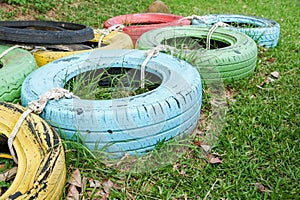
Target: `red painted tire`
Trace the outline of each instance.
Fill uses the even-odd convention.
[[[121,15],[114,17],[111,18],[104,22],[104,27],[107,28],[116,24],[123,24],[124,26],[123,31],[128,34],[131,38],[134,44],[135,44],[136,40],[144,33],[150,30],[163,27],[170,26],[190,25],[192,21],[188,20],[184,20],[180,21],[178,20],[182,18],[182,16],[172,15],[173,14],[153,13],[141,13],[137,14],[129,14]]]

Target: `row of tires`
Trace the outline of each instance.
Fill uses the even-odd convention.
[[[215,42],[215,47],[209,50],[203,47],[204,42],[200,40],[206,37],[210,29],[206,27],[192,26],[177,26],[173,27],[169,27],[154,29],[143,34],[138,40],[135,48],[145,50],[150,49],[159,45],[168,45],[174,46],[181,50],[177,51],[177,55],[182,55],[183,50],[187,59],[190,55],[194,55],[193,66],[197,68],[201,75],[203,80],[207,82],[221,79],[228,82],[243,78],[254,72],[257,56],[257,48],[255,43],[251,38],[244,34],[222,28],[217,29],[213,34],[211,40]],[[15,103],[20,101],[20,87],[26,76],[37,68],[35,61],[41,66],[54,60],[70,55],[81,53],[94,51],[95,49],[82,50],[65,52],[66,51],[38,51],[33,53],[34,58],[26,51],[18,48],[9,52],[1,58],[0,83],[0,101],[14,102]],[[103,38],[107,45],[96,49],[102,50],[109,49],[129,49],[133,47],[132,41],[127,34],[114,31],[107,36]],[[6,46],[0,46],[0,53],[5,51],[9,48]],[[183,45],[187,46],[191,46],[195,49],[183,49]],[[23,67],[19,68],[22,63]],[[95,39],[96,43],[99,40]]]
[[[72,138],[76,130],[80,132],[80,136],[84,135],[83,139],[91,150],[97,145],[101,149],[110,141],[115,142],[107,148],[109,152],[119,154],[123,152],[145,152],[144,147],[152,148],[159,137],[155,135],[161,135],[160,139],[174,137],[172,132],[166,138],[164,133],[170,130],[169,126],[161,131],[153,134],[153,141],[148,144],[137,145],[137,141],[127,142],[135,139],[136,132],[150,132],[144,130],[153,129],[152,125],[162,124],[170,119],[177,121],[171,129],[186,122],[178,120],[186,110],[180,112],[175,110],[175,114],[166,114],[166,104],[170,109],[172,104],[166,100],[160,100],[153,105],[152,99],[161,99],[147,95],[148,100],[142,99],[142,105],[131,107],[126,102],[124,109],[113,110],[112,107],[117,101],[110,102],[104,107],[98,110],[97,102],[83,101],[79,103],[74,100],[70,103],[61,105],[56,102],[52,107],[50,102],[41,116],[58,129],[64,130],[65,138]],[[35,100],[45,92],[54,87],[64,87],[65,82],[82,72],[89,71],[90,59],[95,66],[112,64],[122,62],[118,59],[125,59],[125,54],[134,55],[136,61],[131,68],[136,70],[144,59],[144,52],[135,50],[129,51],[101,51],[110,48],[117,49],[132,48],[133,44],[126,34],[114,31],[107,36],[106,40],[113,39],[107,46],[92,50],[85,50],[74,52],[52,52],[47,56],[47,52],[35,53],[36,60],[48,62],[57,60],[37,70],[33,58],[26,51],[19,49],[10,52],[2,58],[2,79],[3,86],[0,87],[1,101],[10,101],[15,102],[19,101],[21,85],[23,84],[22,95],[22,105],[27,106],[28,102]],[[223,28],[217,29],[212,36],[212,40],[217,42],[215,49],[208,50],[197,40],[207,36],[210,28],[198,26],[174,26],[154,29],[146,32],[136,41],[136,48],[147,50],[162,44],[174,46],[178,48],[177,44],[192,45],[195,50],[189,48],[183,50],[182,46],[178,46],[185,56],[193,55],[197,57],[191,61],[195,69],[199,72],[204,82],[213,82],[218,80],[231,81],[246,77],[254,71],[257,58],[257,50],[255,42],[245,34]],[[138,129],[133,131],[134,127],[128,126],[142,116],[147,116],[147,119],[142,117],[140,125],[133,125]],[[81,107],[77,108],[70,105],[85,105],[95,105],[95,109],[87,108],[91,113]],[[95,116],[97,122],[85,122],[85,116]],[[10,61],[17,61],[28,64],[20,70],[14,69],[20,64]],[[165,66],[169,65],[170,59],[158,57]],[[128,119],[121,123],[127,127],[120,127],[120,119],[115,120],[115,116]],[[160,94],[162,86],[155,90],[155,94],[167,98],[168,96]],[[75,29],[73,24],[63,25],[59,23],[60,27]],[[152,116],[151,109],[156,115],[158,110],[162,110],[163,116]],[[161,78],[163,72],[159,72],[162,68],[153,74]],[[137,97],[133,97],[134,100],[125,100],[136,105]],[[183,120],[198,116],[196,115],[188,114]],[[173,97],[178,106],[182,104],[177,97]],[[102,135],[98,142],[94,141],[95,135]],[[119,47],[115,45],[114,41],[123,41]],[[97,43],[101,35],[96,36],[94,31],[94,37]],[[55,78],[60,77],[60,82],[51,82]],[[80,110],[80,115],[74,115],[74,110]],[[147,140],[147,136],[139,136],[136,138]],[[74,54],[72,56],[59,60],[55,59]],[[100,58],[106,62],[95,64]],[[126,118],[129,112],[134,118],[130,119]],[[19,81],[11,84],[7,80],[15,80]],[[106,126],[100,125],[102,121],[108,122]],[[14,78],[8,77],[3,74],[12,74]],[[25,77],[34,70],[32,74],[24,81]],[[130,133],[123,134],[126,130],[133,133],[133,137]],[[152,122],[153,119],[161,119],[159,122]],[[85,70],[83,63],[89,63]],[[58,27],[58,24],[50,24],[54,27]],[[20,56],[17,60],[10,58]],[[77,65],[75,72],[71,70]],[[67,105],[65,109],[61,109],[63,105]],[[7,47],[2,46],[2,52]],[[177,74],[186,74],[181,71]],[[143,23],[144,18],[138,22]],[[21,59],[23,53],[25,60]],[[165,109],[154,108],[158,106]],[[22,27],[29,24],[21,24]],[[184,77],[190,77],[187,73]],[[200,105],[193,102],[192,105]],[[19,74],[15,75],[16,70]],[[84,53],[79,55],[75,53]],[[187,99],[183,98],[185,103]],[[35,24],[41,26],[43,24]]]
[[[129,14],[113,17],[104,22],[104,28],[109,28],[113,26],[121,24],[123,25],[122,30],[130,36],[134,44],[141,35],[146,32],[153,29],[169,26],[182,26],[186,25],[211,26],[218,22],[226,23],[228,26],[225,28],[232,30],[238,31],[246,34],[256,41],[259,45],[267,48],[271,47],[275,47],[278,43],[280,32],[280,25],[275,21],[264,18],[250,16],[226,14],[197,16],[194,16],[190,18],[184,18],[180,16],[170,14],[154,13],[141,13],[139,14]],[[7,40],[15,42],[38,44],[72,44],[93,39],[93,32],[91,28],[79,24],[69,23],[34,21],[0,21],[0,40],[6,41]],[[39,30],[35,31],[24,29],[24,27],[39,27]]]
[[[136,75],[145,59],[145,51],[160,45],[168,45],[181,49],[173,55],[186,58],[192,55],[197,57],[189,63],[168,54],[160,53],[149,61],[146,66],[146,73],[159,80],[159,86],[151,91],[134,96],[109,100],[67,99],[51,100],[40,115],[43,119],[33,114],[28,116],[13,143],[20,166],[26,166],[26,170],[19,168],[15,180],[7,192],[0,198],[7,199],[57,199],[65,182],[65,169],[63,148],[58,135],[51,127],[59,131],[64,139],[81,139],[90,150],[105,150],[106,155],[120,158],[126,153],[132,155],[142,155],[154,149],[158,142],[183,137],[195,128],[200,115],[202,100],[202,81],[206,82],[219,80],[230,81],[246,77],[254,71],[256,63],[257,49],[255,42],[248,35],[223,28],[218,29],[213,33],[211,41],[215,41],[213,48],[209,50],[204,47],[202,39],[208,35],[210,28],[207,24],[215,18],[209,16],[193,19],[193,24],[198,23],[198,26],[176,26],[190,24],[189,20],[178,20],[177,16],[157,14],[140,14],[134,16],[126,15],[110,19],[105,24],[106,28],[124,21],[125,16],[127,25],[123,29],[124,34],[114,31],[102,39],[108,45],[97,49],[87,49],[74,52],[35,52],[34,57],[27,51],[17,48],[6,53],[0,59],[0,101],[17,102],[21,100],[23,107],[8,103],[0,103],[0,145],[8,138],[15,124],[29,103],[35,100],[53,88],[63,88],[68,81],[80,74],[94,70],[103,70],[109,67],[115,73],[119,73],[122,68]],[[67,40],[59,34],[66,31],[72,44],[84,41],[99,42],[100,35],[95,37],[96,33],[84,26],[68,23],[47,25],[47,31],[37,31],[37,37],[31,42],[27,38],[34,38],[29,30],[24,30],[25,34],[20,37],[15,37],[16,33],[7,22],[2,22],[0,29],[0,40],[6,39],[5,42],[38,43],[42,44],[59,39],[59,43],[64,44]],[[258,43],[267,47],[273,47],[277,45],[277,40],[273,34],[277,29],[279,37],[279,26],[272,22],[268,25],[275,29],[268,31],[265,19],[259,19],[263,22],[257,26],[264,27],[263,32],[256,32],[251,35]],[[239,17],[238,24],[248,23],[249,18],[243,16],[220,17],[216,19],[228,23],[235,18]],[[54,30],[53,38],[49,40],[49,28]],[[10,47],[0,45],[0,54]],[[252,24],[258,23],[258,18],[252,19]],[[22,26],[27,28],[30,24],[24,22]],[[153,25],[138,26],[145,23],[153,23]],[[43,67],[37,68],[36,60]],[[175,26],[162,28],[157,23],[166,26]],[[66,29],[77,30],[72,33]],[[43,41],[44,37],[48,37],[48,41]],[[129,50],[135,46],[138,50]],[[43,27],[42,23],[34,25]],[[182,45],[190,47],[185,50]],[[10,37],[14,41],[6,41]],[[138,27],[129,26],[134,24]]]

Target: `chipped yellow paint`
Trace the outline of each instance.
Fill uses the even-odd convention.
[[[113,31],[103,38],[103,40],[102,44],[106,45],[99,48],[94,48],[97,49],[131,49],[134,47],[131,38],[126,34],[121,32]],[[62,51],[38,51],[34,53],[33,54],[36,60],[38,66],[40,67],[48,63],[63,57],[75,54],[92,51],[95,49],[90,49],[92,50],[68,51],[70,52]],[[100,33],[99,31],[95,30],[94,31],[94,39],[90,40],[90,42],[95,42],[97,43],[99,41]]]
[[[66,179],[66,170],[64,152],[63,147],[57,133],[42,119],[38,115],[30,114],[23,123],[16,136],[13,143],[18,159],[18,168],[16,176],[13,182],[6,192],[0,196],[0,200],[9,199],[37,199],[51,199],[55,200],[60,198]],[[8,138],[21,113],[22,114],[26,109],[18,105],[0,102],[0,134],[4,134]]]

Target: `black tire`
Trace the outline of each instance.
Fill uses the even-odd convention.
[[[228,82],[243,78],[253,73],[256,65],[257,57],[257,47],[255,42],[248,36],[242,33],[222,28],[216,29],[212,35],[211,41],[215,41],[220,43],[220,48],[206,50],[205,47],[200,45],[196,42],[194,44],[194,51],[188,48],[183,50],[182,45],[190,45],[199,39],[204,39],[205,42],[210,28],[206,27],[192,26],[181,26],[176,27],[168,27],[152,30],[145,33],[139,38],[136,44],[136,49],[150,49],[158,45],[169,45],[177,47],[177,56],[183,59],[187,59],[189,56],[193,56],[191,64],[195,66],[199,71],[203,81],[207,82],[221,80]],[[170,40],[176,41],[175,45]],[[184,42],[180,41],[183,37]]]
[[[0,40],[4,40],[8,41],[24,43],[47,44],[68,44],[79,43],[87,41],[94,38],[93,30],[89,27],[79,24],[65,22],[43,21],[37,21],[33,20],[31,21],[0,21]]]
[[[142,155],[153,149],[158,141],[168,140],[174,137],[190,133],[195,127],[199,118],[202,99],[202,92],[200,76],[196,69],[186,62],[182,61],[164,53],[161,53],[154,57],[150,60],[146,67],[146,72],[156,76],[162,81],[158,87],[151,91],[134,96],[109,100],[64,99],[49,101],[41,115],[43,118],[56,128],[61,130],[65,134],[64,138],[70,139],[79,132],[81,137],[89,149],[94,150],[99,150],[104,149],[111,156],[121,157],[126,153],[133,155]],[[102,69],[111,66],[113,70],[121,67],[135,72],[139,69],[145,58],[145,51],[135,50],[97,50],[92,52],[77,54],[54,61],[40,68],[33,73],[23,82],[21,95],[23,105],[27,106],[28,102],[35,100],[41,95],[54,87],[63,87],[66,82],[72,78],[84,72],[96,69]]]

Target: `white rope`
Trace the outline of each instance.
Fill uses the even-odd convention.
[[[117,24],[115,25],[114,25],[104,30],[101,30],[100,37],[98,42],[98,46],[100,49],[102,41],[104,37],[108,35],[111,31],[122,31],[122,30],[125,26],[122,24]]]
[[[16,48],[21,47],[19,45],[15,45],[7,49],[0,54],[0,59],[10,52],[11,51]]]
[[[27,50],[32,50],[29,52],[33,53],[40,50],[46,50],[46,48],[41,46],[34,46],[34,47],[19,45],[16,45],[12,46],[4,51],[0,54],[0,59],[2,58],[11,51],[17,48],[21,48]]]
[[[207,50],[211,49],[210,48],[210,42],[212,35],[214,32],[218,27],[222,27],[229,26],[228,24],[222,22],[218,22],[214,24],[210,29],[207,36],[206,47]]]
[[[177,21],[180,22],[184,20],[191,20],[196,19],[206,24],[208,23],[205,17],[206,16],[202,16],[192,15],[191,16],[187,16],[182,18]]]
[[[67,98],[79,98],[72,93],[65,89],[61,88],[53,88],[41,96],[38,100],[32,101],[28,103],[28,107],[26,110],[19,118],[11,133],[9,138],[8,139],[8,145],[10,153],[13,159],[16,164],[18,163],[15,153],[13,149],[13,141],[21,126],[23,122],[30,113],[33,112],[37,114],[41,113],[45,107],[48,101],[53,99],[57,100],[64,97]]]
[[[141,86],[139,87],[144,88],[145,86],[145,69],[147,64],[151,58],[157,56],[160,51],[165,51],[170,50],[172,54],[172,52],[177,48],[167,45],[159,45],[145,52],[146,56],[146,57],[141,66]]]

